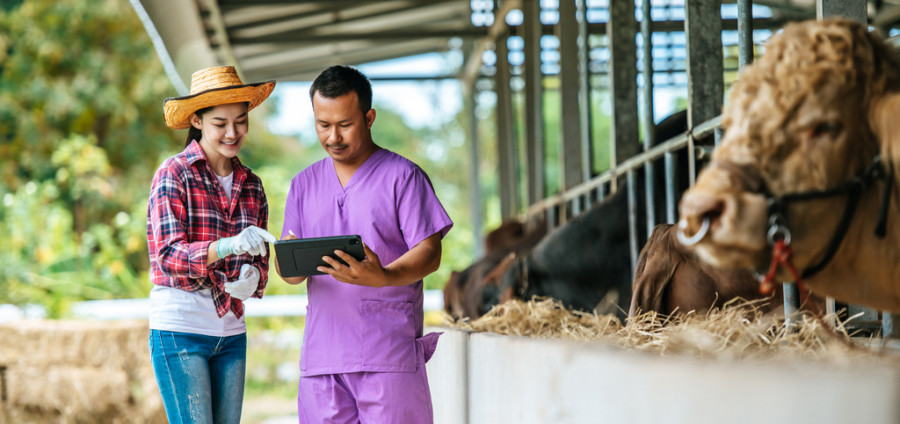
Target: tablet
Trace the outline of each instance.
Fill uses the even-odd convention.
[[[364,260],[365,254],[359,234],[342,236],[285,240],[279,240],[274,243],[276,256],[282,277],[293,277],[325,274],[315,269],[320,266],[331,267],[321,259],[324,255],[330,256],[342,263],[347,264],[335,255],[334,251],[338,249],[348,253],[359,261]]]

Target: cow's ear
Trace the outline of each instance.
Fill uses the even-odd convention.
[[[896,171],[899,164],[900,166],[900,117],[900,92],[894,92],[885,95],[878,99],[874,104],[870,114],[870,121],[873,131],[879,142],[882,158],[883,161],[893,163]]]

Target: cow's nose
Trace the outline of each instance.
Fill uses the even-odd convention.
[[[686,245],[690,245],[695,244],[705,237],[709,230],[717,224],[725,209],[725,201],[721,197],[691,190],[689,190],[684,195],[679,205],[679,212],[680,216],[679,227],[679,241]]]

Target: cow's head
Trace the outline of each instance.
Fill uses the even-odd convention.
[[[877,36],[868,32],[865,26],[848,20],[834,19],[791,24],[771,38],[762,57],[743,71],[734,85],[722,117],[724,136],[709,165],[699,175],[694,187],[686,192],[679,206],[684,235],[696,235],[708,219],[708,233],[693,247],[700,257],[717,266],[764,268],[771,255],[767,237],[769,214],[765,193],[775,196],[833,188],[861,173],[879,152],[896,161],[889,137],[900,137],[900,102],[896,93],[900,90],[900,67],[895,53]],[[846,197],[839,197],[795,203],[787,207],[785,218],[792,234],[796,267],[803,269],[820,256],[837,226]]]

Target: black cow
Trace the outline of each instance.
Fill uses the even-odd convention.
[[[618,311],[623,318],[631,300],[631,280],[627,196],[623,181],[616,193],[545,237],[543,224],[534,225],[531,232],[520,233],[521,225],[506,223],[497,230],[496,238],[504,239],[517,238],[512,244],[500,243],[501,247],[483,257],[461,272],[453,272],[444,290],[446,311],[455,317],[478,317],[497,304],[514,297],[530,299],[532,295],[555,297],[570,307],[589,311],[614,290],[616,294]],[[655,142],[666,140],[686,131],[686,111],[674,114],[657,124]],[[636,212],[639,217],[644,217],[644,192],[643,173],[638,171]],[[679,156],[679,169],[683,171],[676,182],[679,194],[688,185],[686,153]],[[661,161],[654,164],[655,187],[663,187],[665,177]],[[647,237],[642,218],[638,226],[637,239],[642,243]],[[658,206],[664,204],[664,191],[658,188],[655,201]],[[489,235],[487,244],[494,245],[490,241],[495,236]]]
[[[514,297],[527,300],[534,296],[543,296],[555,298],[572,308],[591,311],[604,299],[616,299],[617,315],[621,318],[625,317],[631,302],[632,273],[629,244],[628,206],[626,186],[622,183],[616,193],[561,227],[550,233],[527,254],[517,256],[503,273],[501,280],[501,297],[498,302]],[[686,113],[678,112],[657,125],[657,141],[666,140],[686,131]],[[645,191],[642,172],[637,172],[636,185],[637,238],[641,246],[647,237],[643,218]],[[658,210],[665,204],[663,187],[665,176],[661,163],[655,163],[655,201]],[[679,193],[688,186],[686,155],[681,155],[679,168],[683,173],[675,184]]]

